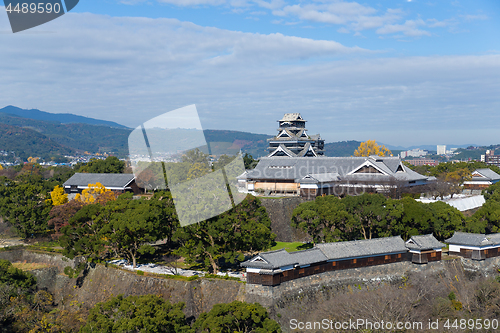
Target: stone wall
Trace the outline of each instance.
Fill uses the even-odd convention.
[[[200,313],[209,311],[216,303],[227,303],[237,300],[249,302],[257,302],[269,308],[275,307],[284,308],[288,304],[305,298],[314,299],[320,295],[329,295],[352,290],[374,289],[383,284],[400,284],[408,276],[414,273],[421,273],[431,280],[447,271],[462,270],[470,277],[479,275],[488,276],[496,276],[500,267],[500,257],[478,261],[462,258],[432,262],[422,265],[413,264],[407,261],[382,265],[327,272],[285,282],[278,286],[273,287],[242,283],[237,281],[214,279],[199,279],[192,281],[177,280],[138,275],[134,272],[101,265],[94,265],[86,271],[83,278],[70,278],[63,274],[64,266],[76,267],[78,260],[70,260],[60,255],[40,253],[19,249],[17,250],[0,252],[0,259],[6,259],[12,262],[33,262],[46,264],[51,267],[32,271],[37,278],[39,288],[47,290],[53,294],[56,304],[62,306],[76,300],[88,308],[119,294],[126,296],[152,294],[159,295],[172,302],[183,301],[186,305],[185,312],[188,317],[197,317]]]
[[[306,242],[311,240],[309,236],[303,231],[292,228],[290,224],[293,211],[300,203],[308,201],[309,200],[299,197],[285,197],[281,198],[259,198],[266,210],[271,221],[271,229],[277,236],[276,241],[290,242],[301,241]]]
[[[209,311],[216,303],[227,303],[237,300],[245,301],[245,284],[237,281],[216,279],[199,279],[192,281],[186,281],[143,276],[138,275],[134,272],[101,265],[93,265],[78,278],[70,278],[62,273],[67,265],[73,268],[77,266],[79,260],[71,260],[60,255],[33,252],[21,249],[17,250],[0,252],[0,259],[5,259],[14,262],[33,262],[46,264],[51,267],[31,271],[37,278],[37,287],[52,292],[56,304],[62,306],[72,301],[78,301],[88,308],[93,307],[96,303],[105,301],[111,297],[121,294],[125,296],[150,294],[161,295],[164,299],[174,302],[182,302],[186,303],[185,312],[188,317],[197,317],[200,313]]]

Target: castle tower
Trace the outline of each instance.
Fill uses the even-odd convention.
[[[322,156],[324,152],[324,141],[319,134],[315,135],[308,135],[305,126],[306,121],[301,117],[300,113],[287,113],[279,122],[278,135],[268,140],[269,144],[268,150],[270,151],[268,157],[280,156],[297,157],[313,157]]]

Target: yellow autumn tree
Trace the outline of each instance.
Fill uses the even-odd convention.
[[[392,156],[392,152],[383,145],[378,145],[375,140],[368,140],[366,141],[361,143],[357,150],[354,152],[354,156],[369,156],[373,155],[384,156]]]
[[[3,167],[0,163],[0,170],[3,170]]]
[[[192,180],[203,176],[208,173],[209,173],[210,169],[206,163],[197,162],[197,163],[192,164],[188,172],[187,179],[188,180]]]
[[[50,194],[53,206],[57,206],[62,205],[68,202],[68,196],[64,191],[63,187],[56,185],[53,190]]]
[[[95,203],[96,200],[99,195],[107,192],[111,192],[111,190],[106,189],[101,183],[97,182],[96,184],[88,184],[88,188],[82,191],[82,195],[78,194],[75,196],[75,200],[79,200],[86,204],[93,203]]]

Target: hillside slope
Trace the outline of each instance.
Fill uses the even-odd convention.
[[[35,109],[28,110],[19,108],[14,106],[8,106],[1,109],[0,108],[0,112],[9,114],[21,117],[26,118],[37,120],[48,121],[54,121],[59,122],[64,124],[71,123],[79,123],[95,125],[101,125],[105,126],[118,128],[127,129],[127,127],[120,124],[114,122],[91,118],[67,113],[59,114],[46,112]]]
[[[48,160],[59,155],[66,155],[75,153],[74,149],[63,146],[44,135],[32,129],[18,127],[0,123],[0,149],[9,152],[14,151],[17,157],[19,157],[24,160],[31,156],[36,156]]]

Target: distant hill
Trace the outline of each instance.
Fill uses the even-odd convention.
[[[25,118],[44,121],[53,121],[63,123],[61,124],[78,123],[96,125],[101,125],[105,126],[118,128],[127,129],[127,127],[120,124],[114,122],[108,121],[85,117],[67,113],[50,113],[42,111],[35,109],[28,110],[19,108],[14,106],[8,106],[1,109],[0,110],[1,113],[6,113],[17,116]]]
[[[222,130],[204,130],[205,137],[211,148],[211,153],[216,155],[224,153],[229,154],[237,154],[240,150],[244,153],[247,153],[256,158],[268,155],[267,147],[268,147],[267,139],[272,137],[270,135],[260,134],[256,134],[245,132]]]
[[[75,150],[71,148],[63,146],[44,135],[32,129],[18,127],[0,123],[0,149],[8,152],[15,151],[15,156],[25,160],[31,156],[35,157],[40,157],[46,160],[50,160],[53,157],[65,155],[74,154]]]
[[[325,149],[324,155],[330,157],[344,157],[353,156],[354,152],[359,146],[362,142],[350,140],[352,141],[345,141],[329,143],[325,143]]]
[[[28,157],[30,156],[49,157],[56,155],[82,153],[86,151],[93,153],[98,152],[108,152],[124,159],[128,154],[128,137],[133,129],[111,122],[68,114],[53,114],[37,110],[24,110],[10,105],[0,110],[0,124],[11,132],[16,133],[15,140],[13,136],[5,135],[0,136],[0,150],[15,151],[18,156]],[[225,130],[204,130],[205,137],[210,146],[210,152],[215,155],[226,154],[235,154],[240,151],[251,154],[255,158],[266,156],[268,144],[267,139],[271,138],[271,135]],[[343,141],[325,144],[325,156],[352,156],[361,142],[357,141]],[[147,131],[152,136],[159,135],[167,142],[175,142],[183,133],[156,133]]]
[[[74,152],[78,151],[82,152],[86,151],[93,152],[111,152],[116,155],[124,157],[128,154],[128,136],[132,129],[108,127],[101,125],[96,125],[77,123],[64,124],[57,122],[36,120],[14,116],[10,114],[0,113],[0,123],[31,131],[40,134],[68,150]],[[10,142],[5,142],[0,139],[0,149],[7,150],[16,150],[17,145],[12,146]]]

